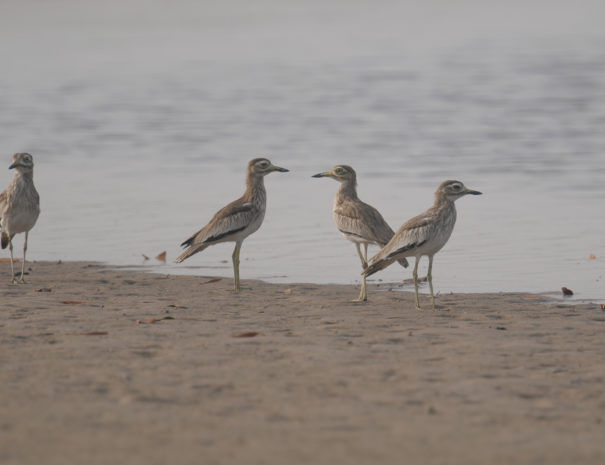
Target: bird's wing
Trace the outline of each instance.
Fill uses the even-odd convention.
[[[6,208],[7,196],[8,196],[7,191],[7,189],[0,194],[0,221],[3,215]]]
[[[428,211],[411,219],[404,223],[382,250],[371,259],[370,262],[376,262],[385,259],[395,259],[407,256],[414,256],[413,251],[425,243],[429,237],[434,223],[432,220],[432,210]]]
[[[377,209],[360,201],[353,202],[347,201],[337,206],[334,210],[334,217],[338,228],[343,234],[354,236],[372,243],[383,246],[391,239],[394,233]]]
[[[181,246],[185,247],[202,244],[209,244],[221,241],[229,240],[229,237],[245,229],[259,213],[259,209],[255,205],[241,198],[232,202],[217,212],[208,224],[181,244]]]

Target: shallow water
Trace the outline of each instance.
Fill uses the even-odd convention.
[[[594,21],[603,8],[587,0],[580,9],[551,8],[548,28],[541,21],[540,1],[517,22],[517,3],[500,11],[474,10],[470,1],[460,10],[450,11],[445,1],[414,9],[412,15],[400,4],[379,11],[363,1],[343,10],[335,6],[262,2],[250,10],[182,1],[176,9],[157,3],[138,14],[137,5],[89,10],[67,0],[52,10],[42,2],[7,1],[0,16],[0,50],[7,72],[0,74],[0,136],[7,166],[12,152],[29,150],[36,159],[35,181],[42,198],[42,215],[30,238],[28,255],[35,260],[98,260],[118,265],[140,265],[152,271],[231,276],[231,243],[215,246],[179,265],[171,264],[180,251],[178,244],[206,223],[217,209],[242,194],[246,161],[263,155],[292,172],[267,176],[268,208],[263,228],[243,243],[241,277],[281,282],[358,283],[360,267],[354,246],[340,236],[331,219],[331,206],[338,185],[330,179],[313,179],[309,176],[343,162],[357,169],[360,197],[380,210],[394,229],[432,204],[434,189],[444,179],[458,179],[485,195],[458,200],[458,222],[449,243],[435,258],[434,281],[438,292],[526,291],[545,292],[569,286],[578,298],[603,299],[605,214],[605,38]],[[388,282],[408,279],[412,272],[394,266],[374,277]],[[152,257],[166,249],[168,264],[142,259],[142,254]],[[5,186],[13,173],[0,170],[0,182]],[[415,23],[430,17],[428,31]],[[24,17],[30,22],[26,32],[18,25]]]

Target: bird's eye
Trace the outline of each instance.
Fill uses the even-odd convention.
[[[336,174],[340,175],[344,175],[345,174],[345,170],[341,168],[337,168],[336,170]]]
[[[262,162],[257,165],[262,169],[264,169],[268,168],[269,164],[266,162]]]

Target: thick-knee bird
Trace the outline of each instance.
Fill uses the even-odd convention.
[[[393,236],[393,231],[377,209],[359,199],[356,189],[356,171],[348,165],[338,165],[328,171],[317,174],[311,177],[330,177],[341,183],[333,203],[333,217],[338,229],[346,239],[354,243],[364,269],[367,265],[367,255],[368,245],[372,244],[384,247]],[[360,294],[356,301],[367,301],[366,278],[364,274],[362,281]],[[403,257],[399,262],[402,266],[407,267],[409,262]],[[363,254],[361,249],[363,246]]]
[[[13,162],[8,169],[15,169],[15,176],[7,189],[0,194],[0,238],[2,250],[9,246],[11,265],[11,275],[13,283],[24,283],[24,277],[28,239],[28,233],[34,227],[40,213],[39,196],[33,181],[33,170],[34,164],[32,155],[25,153],[15,153],[12,158]],[[23,259],[20,278],[15,277],[13,261],[13,237],[19,233],[25,233],[23,252]]]
[[[246,189],[243,195],[217,212],[207,225],[187,239],[180,245],[187,248],[175,261],[179,263],[212,245],[224,242],[235,242],[235,247],[232,258],[234,273],[234,287],[236,292],[240,292],[239,265],[240,250],[244,239],[259,229],[263,221],[266,208],[266,191],[264,185],[264,176],[275,171],[286,172],[290,170],[273,165],[267,158],[255,158],[249,162],[247,170]]]
[[[413,272],[416,308],[420,310],[418,292],[418,265],[421,257],[425,255],[429,257],[429,264],[427,276],[433,309],[435,309],[435,301],[432,278],[433,257],[447,242],[453,230],[456,220],[456,209],[454,203],[457,199],[466,195],[480,195],[480,192],[466,188],[462,182],[453,180],[443,181],[436,191],[434,205],[423,213],[409,220],[399,229],[388,243],[369,261],[368,266],[362,274],[367,277],[387,267],[395,261],[407,257],[415,257],[415,264]]]

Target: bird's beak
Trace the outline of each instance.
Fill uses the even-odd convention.
[[[16,163],[17,162],[13,163],[9,166],[9,169],[13,169],[17,167],[19,165]]]
[[[282,172],[289,172],[289,170],[285,168],[273,165],[271,167],[271,172],[275,171]]]
[[[478,195],[482,195],[482,192],[477,191],[473,190],[466,189],[465,194]]]
[[[312,176],[312,177],[316,178],[327,177],[331,177],[333,176],[331,171],[327,171],[325,172],[319,173]]]

